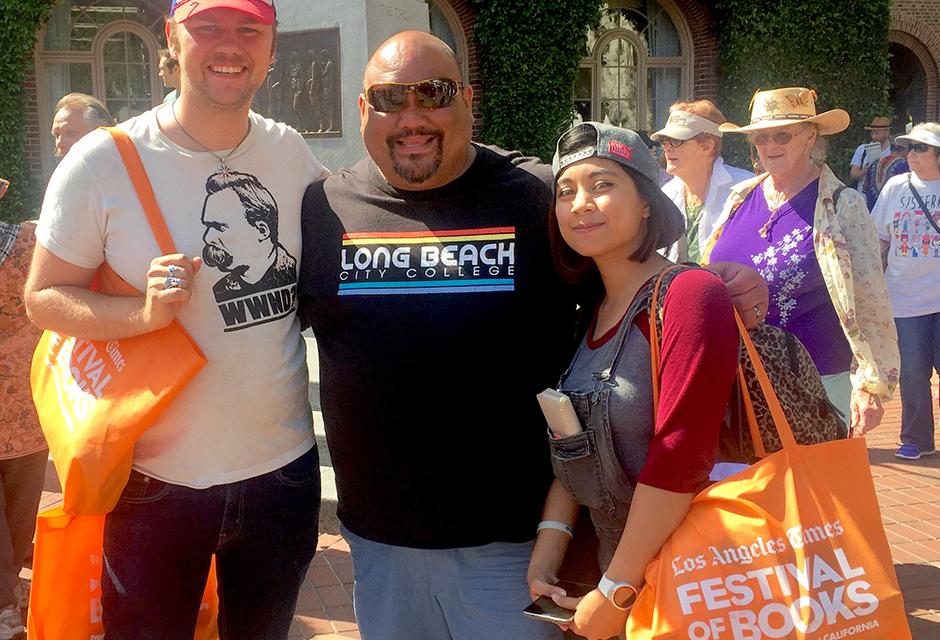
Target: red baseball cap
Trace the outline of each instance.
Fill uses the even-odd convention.
[[[173,0],[170,9],[170,16],[180,23],[207,10],[225,8],[240,11],[253,17],[265,24],[272,24],[276,18],[276,10],[274,6],[274,0]]]

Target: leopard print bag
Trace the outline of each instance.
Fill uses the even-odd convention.
[[[782,406],[798,445],[809,445],[847,437],[847,430],[840,413],[829,401],[819,373],[806,349],[793,334],[763,322],[749,333]],[[780,450],[782,445],[764,395],[761,389],[751,360],[742,344],[739,350],[739,374],[732,393],[720,435],[718,460],[724,462],[754,462],[757,457],[747,420],[746,401],[741,391],[742,377],[750,398],[763,445],[767,454]],[[662,310],[669,284],[682,272],[697,267],[689,265],[680,265],[663,271],[657,280],[659,284],[658,300],[653,301],[654,285],[650,285],[647,293],[650,299],[650,317],[656,319],[657,335],[662,335]]]

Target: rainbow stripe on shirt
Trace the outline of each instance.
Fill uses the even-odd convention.
[[[345,296],[503,292],[515,290],[515,227],[488,227],[466,229],[396,232],[389,231],[347,233],[343,235],[338,295]]]

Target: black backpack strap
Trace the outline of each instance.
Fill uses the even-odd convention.
[[[934,219],[930,211],[927,207],[918,191],[914,187],[911,180],[911,173],[909,172],[907,176],[907,183],[910,190],[914,196],[919,206],[922,210],[926,219],[935,230],[940,234],[940,227]]]
[[[832,200],[834,208],[836,208],[841,194],[847,188],[846,185],[841,185],[834,191]]]

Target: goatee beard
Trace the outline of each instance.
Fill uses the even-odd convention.
[[[423,183],[436,175],[442,163],[442,151],[443,131],[421,127],[412,129],[405,129],[391,135],[386,139],[393,165],[393,172],[409,184]],[[399,157],[400,150],[396,144],[399,139],[412,136],[429,136],[434,138],[436,142],[436,148],[433,158],[422,163],[417,159],[421,156],[404,153],[403,157]],[[402,162],[409,159],[413,162]]]

